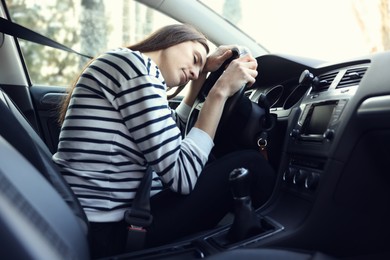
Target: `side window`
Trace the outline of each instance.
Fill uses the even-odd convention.
[[[93,57],[109,49],[130,45],[142,39],[156,29],[164,25],[176,23],[178,22],[154,10],[132,0],[115,0],[114,4],[112,0],[53,0],[49,1],[31,0],[10,0],[7,4],[13,21],[33,30],[86,55]],[[66,52],[26,41],[20,40],[20,45],[31,80],[34,84],[43,85],[69,86],[73,83],[80,71],[90,59],[75,54]]]

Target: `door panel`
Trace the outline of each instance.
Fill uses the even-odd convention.
[[[30,89],[31,96],[36,110],[37,120],[39,127],[41,131],[41,135],[44,140],[53,154],[57,148],[59,134],[60,130],[60,126],[58,122],[59,109],[61,102],[66,95],[66,88],[64,87],[33,86]]]

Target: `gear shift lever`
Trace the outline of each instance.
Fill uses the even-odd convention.
[[[232,171],[229,176],[229,180],[234,199],[243,199],[250,196],[250,175],[248,170],[244,168],[239,168]]]
[[[234,200],[234,221],[229,231],[228,230],[227,238],[232,242],[236,242],[247,238],[256,234],[258,234],[264,231],[259,217],[256,213],[252,207],[252,203],[250,195],[250,174],[248,170],[244,168],[239,168],[234,170],[230,173],[229,180]]]

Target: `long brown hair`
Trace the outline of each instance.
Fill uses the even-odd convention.
[[[154,51],[162,50],[181,43],[189,41],[195,41],[201,43],[205,48],[207,53],[209,53],[209,49],[206,37],[199,31],[194,27],[190,25],[186,24],[176,24],[172,25],[169,25],[161,28],[156,31],[143,40],[135,44],[126,47],[134,51],[138,51],[142,53]],[[74,83],[70,88],[60,107],[58,120],[61,126],[64,120],[66,112],[71,99],[71,95],[79,79],[81,74],[80,74]],[[91,64],[93,60],[90,60],[87,64],[81,73]],[[175,91],[175,95],[183,89],[179,87],[179,89]]]

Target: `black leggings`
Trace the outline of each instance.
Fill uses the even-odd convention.
[[[181,195],[168,190],[163,191],[159,193],[151,198],[151,209],[153,217],[153,223],[147,230],[147,246],[149,247],[161,245],[172,242],[185,236],[211,228],[217,225],[220,220],[232,209],[233,199],[229,184],[229,175],[232,170],[242,167],[247,168],[251,174],[251,194],[253,206],[258,207],[264,203],[270,196],[274,187],[276,177],[272,168],[259,152],[249,151],[243,151],[235,152],[210,163],[206,166],[201,174],[193,191],[188,195]],[[109,247],[114,247],[109,254],[117,254],[124,249],[126,236],[125,222],[118,223],[106,224],[91,223],[91,250],[92,256],[102,256],[96,251],[103,250],[102,242]],[[95,239],[104,240],[99,242]],[[106,226],[106,230],[102,229]]]

